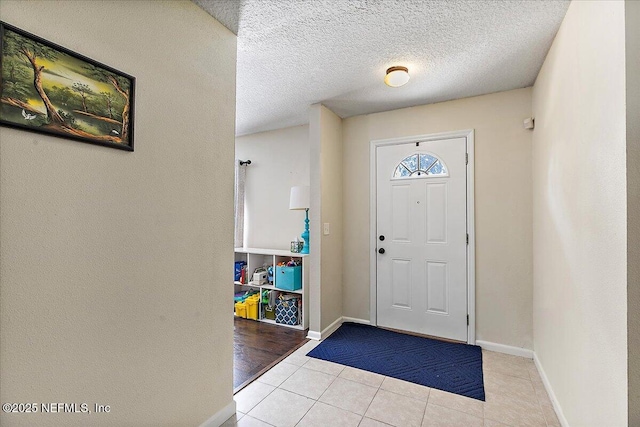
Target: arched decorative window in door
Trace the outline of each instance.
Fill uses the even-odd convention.
[[[421,153],[417,153],[409,156],[402,160],[396,167],[393,175],[393,179],[413,178],[442,177],[447,177],[449,174],[446,166],[442,160],[431,154]]]

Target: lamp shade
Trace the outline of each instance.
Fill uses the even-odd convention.
[[[290,199],[290,210],[302,210],[309,209],[310,205],[310,186],[296,186],[291,188]]]

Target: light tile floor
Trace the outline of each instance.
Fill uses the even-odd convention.
[[[447,427],[521,427],[543,427],[560,425],[533,360],[483,350],[483,367],[486,402],[480,401],[337,364],[307,357],[306,353],[320,343],[310,341],[236,395],[237,414],[222,425],[244,427],[262,426],[291,427],[340,427],[412,427],[442,426]]]

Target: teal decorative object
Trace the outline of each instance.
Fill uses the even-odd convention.
[[[309,254],[309,222],[308,213],[309,209],[305,209],[305,229],[301,236],[304,242],[304,245],[300,253],[303,254]]]
[[[309,222],[308,213],[310,205],[310,186],[297,186],[291,188],[290,199],[290,210],[305,210],[305,229],[301,236],[304,242],[304,246],[300,252],[302,254],[309,254]]]

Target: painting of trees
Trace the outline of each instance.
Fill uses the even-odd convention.
[[[12,58],[6,61],[6,66],[3,70],[6,75],[3,77],[6,84],[6,96],[16,98],[26,97],[30,92],[30,86],[28,82],[29,78],[29,70],[20,62]]]
[[[124,104],[122,114],[121,113],[123,132],[122,137],[127,138],[130,104],[130,82],[125,78],[116,75],[102,68],[90,64],[84,67],[88,75],[100,81],[109,83],[121,95],[124,100]]]
[[[57,58],[58,53],[53,49],[31,40],[21,37],[16,33],[8,31],[4,34],[3,43],[3,56],[21,57],[31,65],[33,73],[33,81],[34,87],[45,105],[47,112],[47,117],[50,122],[63,123],[64,121],[58,113],[45,92],[42,85],[42,73],[44,66],[39,65],[38,59],[53,60]]]
[[[133,90],[136,79],[121,72],[75,53],[4,23],[0,22],[1,51],[0,56],[0,125],[16,127],[62,136],[96,144],[133,151]]]
[[[113,95],[109,92],[101,92],[100,94],[104,99],[105,100],[108,112],[110,118],[113,119],[113,109],[112,111]]]
[[[72,86],[72,90],[76,92],[81,96],[82,100],[83,110],[86,114],[87,108],[86,104],[87,96],[93,95],[93,92],[90,87],[86,84],[75,82]]]

